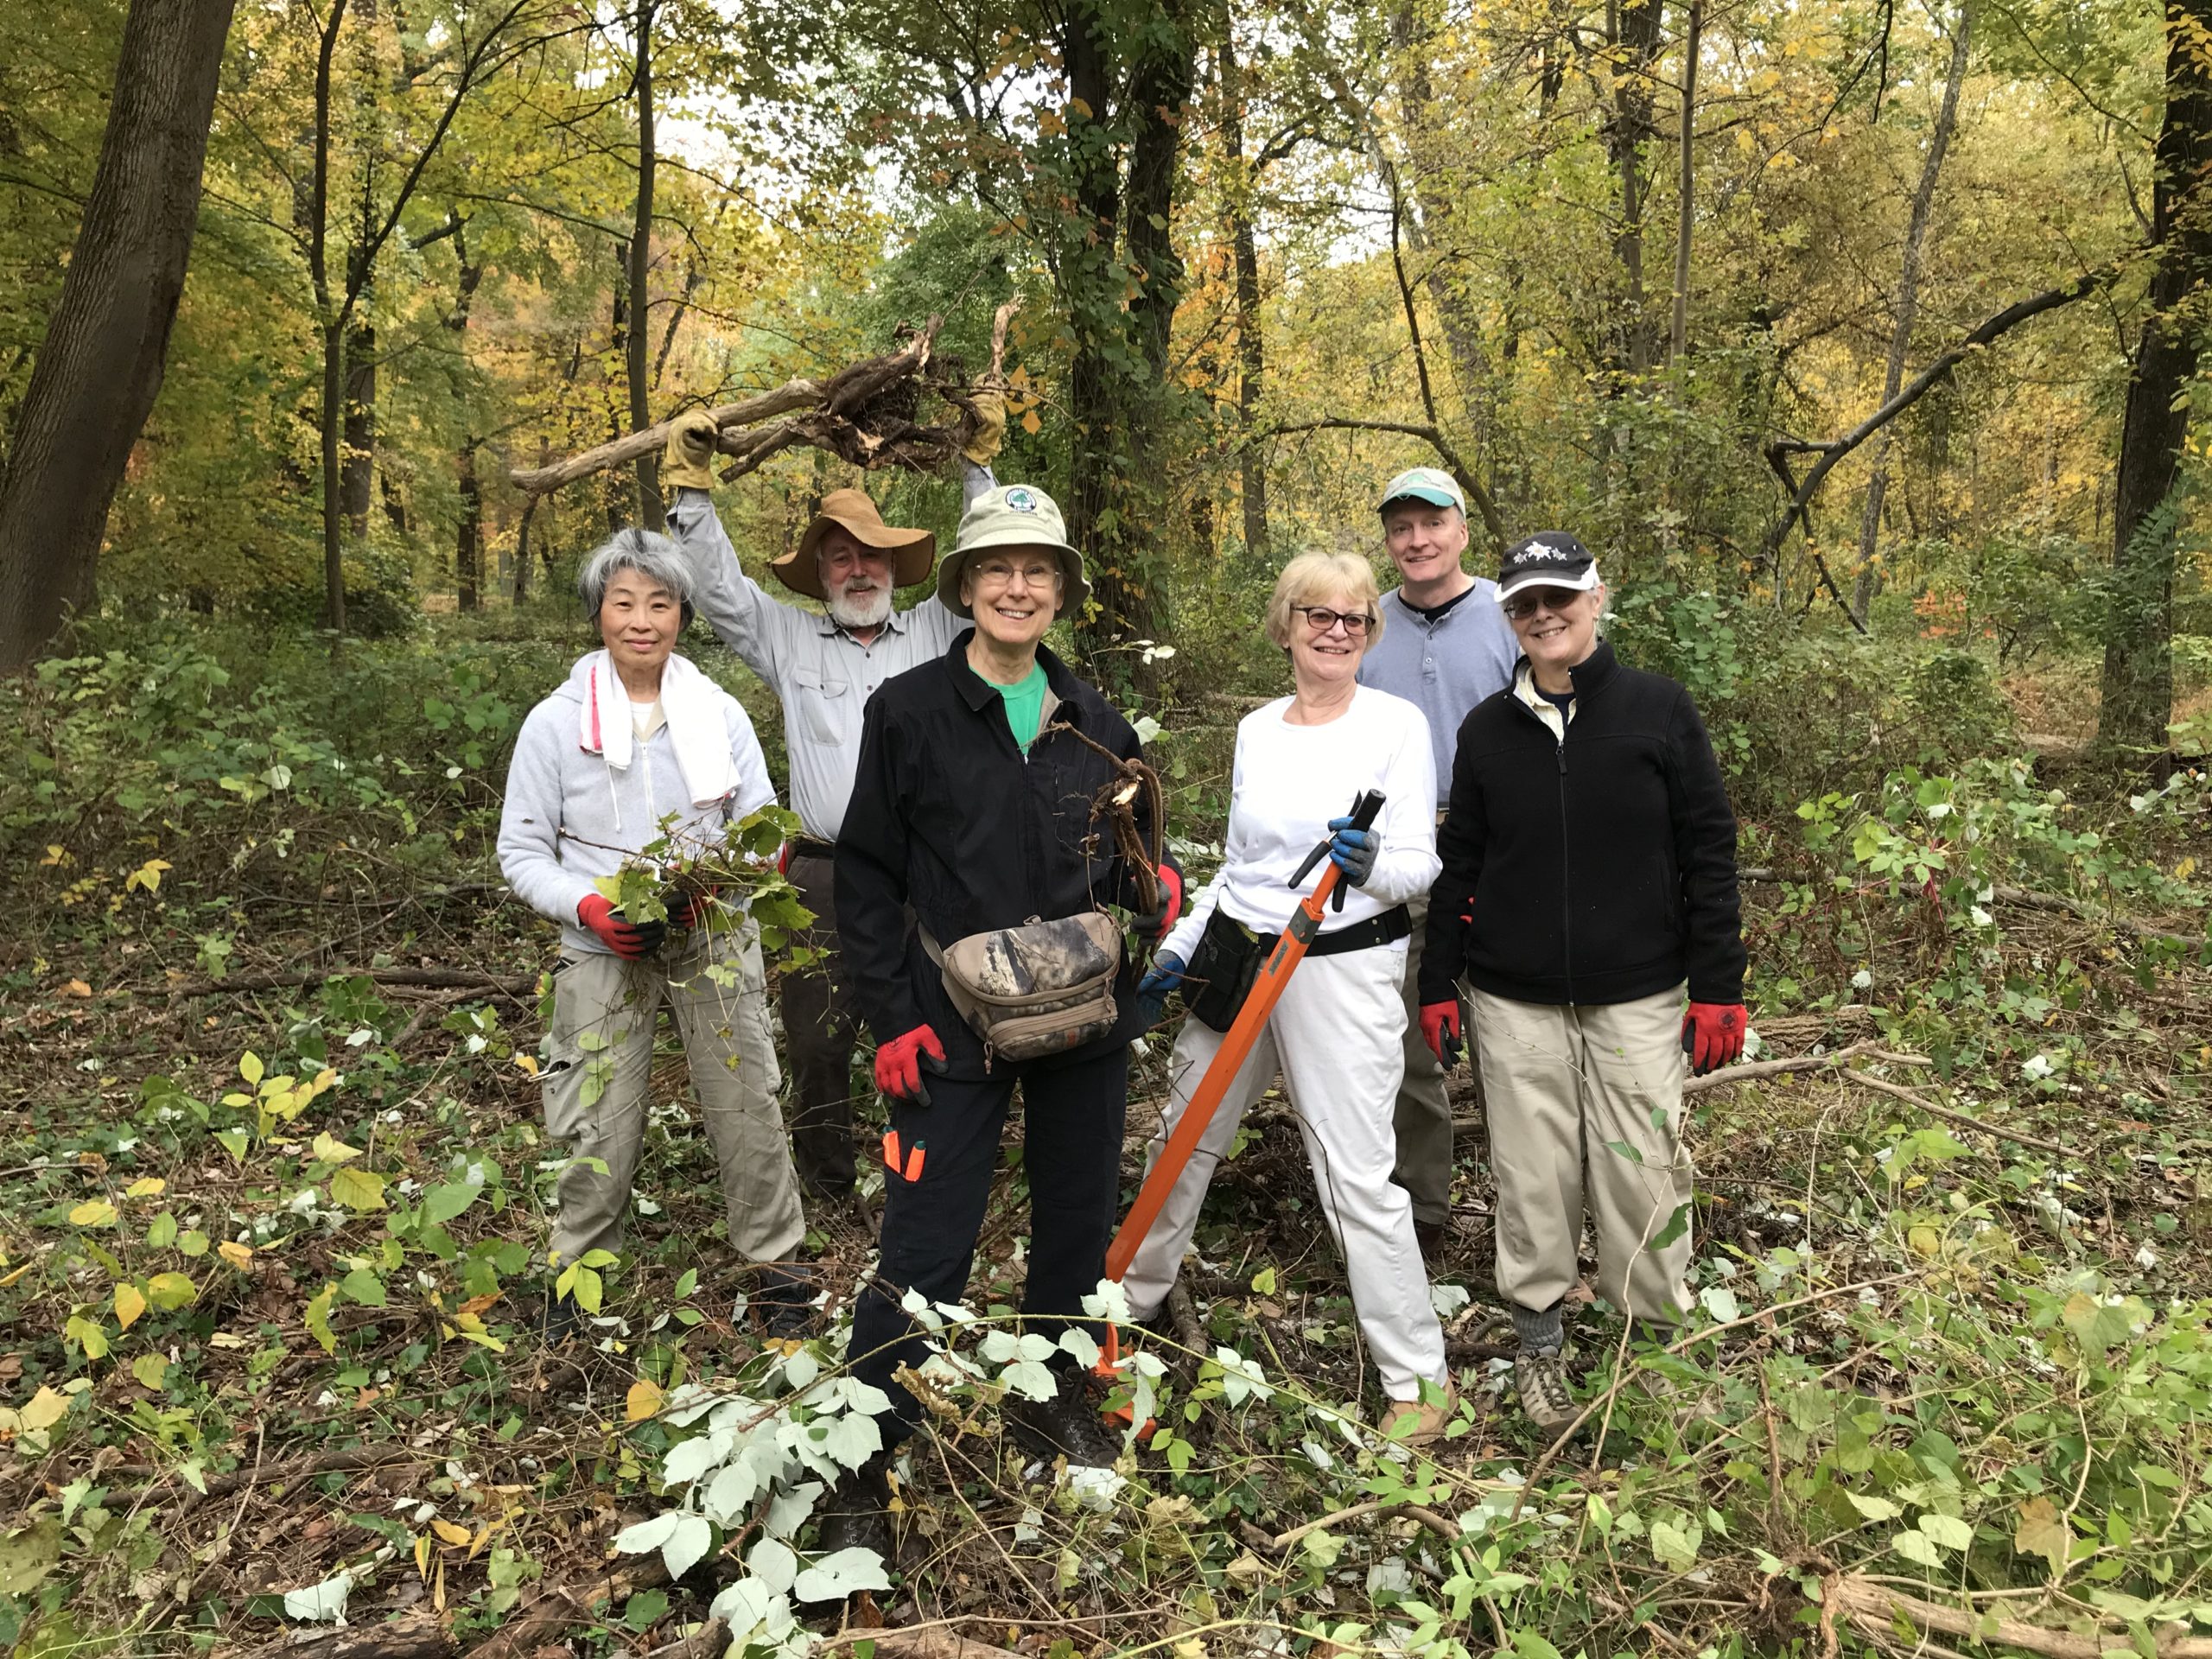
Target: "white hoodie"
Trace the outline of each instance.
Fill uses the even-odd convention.
[[[664,721],[650,736],[636,740],[628,767],[618,768],[579,742],[589,666],[600,652],[580,658],[565,684],[534,708],[524,722],[510,766],[498,845],[501,871],[517,894],[534,910],[563,924],[563,949],[605,954],[607,947],[578,920],[578,903],[595,891],[594,878],[616,873],[627,857],[662,836],[661,821],[673,813],[676,836],[720,841],[723,822],[734,821],[777,799],[760,745],[743,706],[708,681],[708,697],[726,724],[737,784],[724,798],[699,806],[689,799],[670,728]]]

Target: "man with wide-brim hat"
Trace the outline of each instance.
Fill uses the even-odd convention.
[[[672,494],[669,531],[693,563],[697,609],[717,635],[773,690],[782,704],[791,779],[790,799],[804,832],[786,852],[786,873],[817,919],[798,944],[820,952],[812,967],[784,973],[779,995],[793,1084],[792,1142],[800,1179],[810,1197],[844,1202],[855,1189],[853,1054],[857,1014],[837,957],[833,857],[854,782],[864,704],[885,680],[942,655],[964,623],[933,595],[903,613],[893,605],[893,590],[926,582],[934,568],[937,539],[930,531],[888,524],[864,490],[843,487],[826,493],[795,546],[768,567],[784,588],[823,605],[821,611],[779,599],[744,573],[710,498],[717,427],[702,410],[677,418],[661,463],[661,484]],[[976,401],[983,423],[964,454],[964,493],[969,501],[996,487],[989,467],[1004,433],[1003,396],[987,389]]]

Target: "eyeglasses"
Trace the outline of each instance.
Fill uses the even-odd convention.
[[[1547,588],[1513,596],[1502,601],[1501,607],[1509,620],[1523,620],[1534,616],[1541,608],[1564,615],[1582,595],[1580,592]]]
[[[1049,585],[1058,574],[1058,563],[1040,559],[1029,561],[1018,565],[1001,557],[982,561],[971,567],[972,580],[979,586],[1003,587],[1010,584],[1016,575],[1021,575],[1027,586],[1040,588]]]
[[[1348,635],[1354,638],[1363,637],[1369,631],[1375,619],[1366,613],[1343,613],[1324,607],[1301,607],[1297,608],[1304,617],[1310,630],[1318,634],[1326,634],[1339,624],[1343,625]]]

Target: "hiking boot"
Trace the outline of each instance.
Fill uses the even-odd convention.
[[[1452,1229],[1449,1221],[1426,1222],[1416,1217],[1414,1222],[1414,1230],[1425,1268],[1433,1274],[1442,1267],[1444,1255],[1452,1240]]]
[[[1064,1456],[1071,1466],[1111,1467],[1122,1452],[1122,1437],[1108,1428],[1102,1414],[1103,1398],[1089,1373],[1070,1370],[1057,1372],[1058,1389],[1052,1396],[1041,1402],[1008,1396],[1001,1410],[1007,1427],[1017,1443],[1033,1454],[1047,1459]]]
[[[546,1347],[558,1346],[583,1332],[583,1318],[572,1297],[549,1291],[546,1296],[541,1318],[540,1341]]]
[[[1515,1360],[1515,1386],[1525,1418],[1548,1440],[1557,1440],[1573,1423],[1580,1414],[1572,1396],[1564,1351],[1534,1352],[1523,1351]]]
[[[816,1554],[827,1556],[844,1548],[862,1548],[876,1552],[887,1567],[892,1562],[894,1545],[890,1506],[892,1496],[887,1475],[896,1448],[886,1448],[855,1470],[845,1472],[820,1498],[814,1513],[818,1523]]]
[[[1386,1442],[1410,1447],[1429,1445],[1442,1438],[1446,1428],[1457,1411],[1459,1398],[1455,1382],[1446,1381],[1440,1402],[1431,1405],[1420,1399],[1389,1402],[1380,1418],[1378,1427]]]
[[[818,1289],[815,1274],[806,1267],[765,1264],[756,1268],[753,1306],[757,1310],[763,1335],[770,1340],[804,1340],[815,1333],[817,1321],[813,1300]]]

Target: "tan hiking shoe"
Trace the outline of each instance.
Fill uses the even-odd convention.
[[[1421,1400],[1389,1402],[1379,1420],[1379,1430],[1386,1441],[1408,1446],[1426,1446],[1439,1440],[1459,1408],[1459,1395],[1455,1382],[1446,1382],[1440,1402],[1432,1406]]]
[[[1573,1423],[1580,1414],[1572,1396],[1565,1351],[1532,1353],[1523,1351],[1514,1361],[1515,1386],[1525,1417],[1548,1440],[1557,1440]]]

